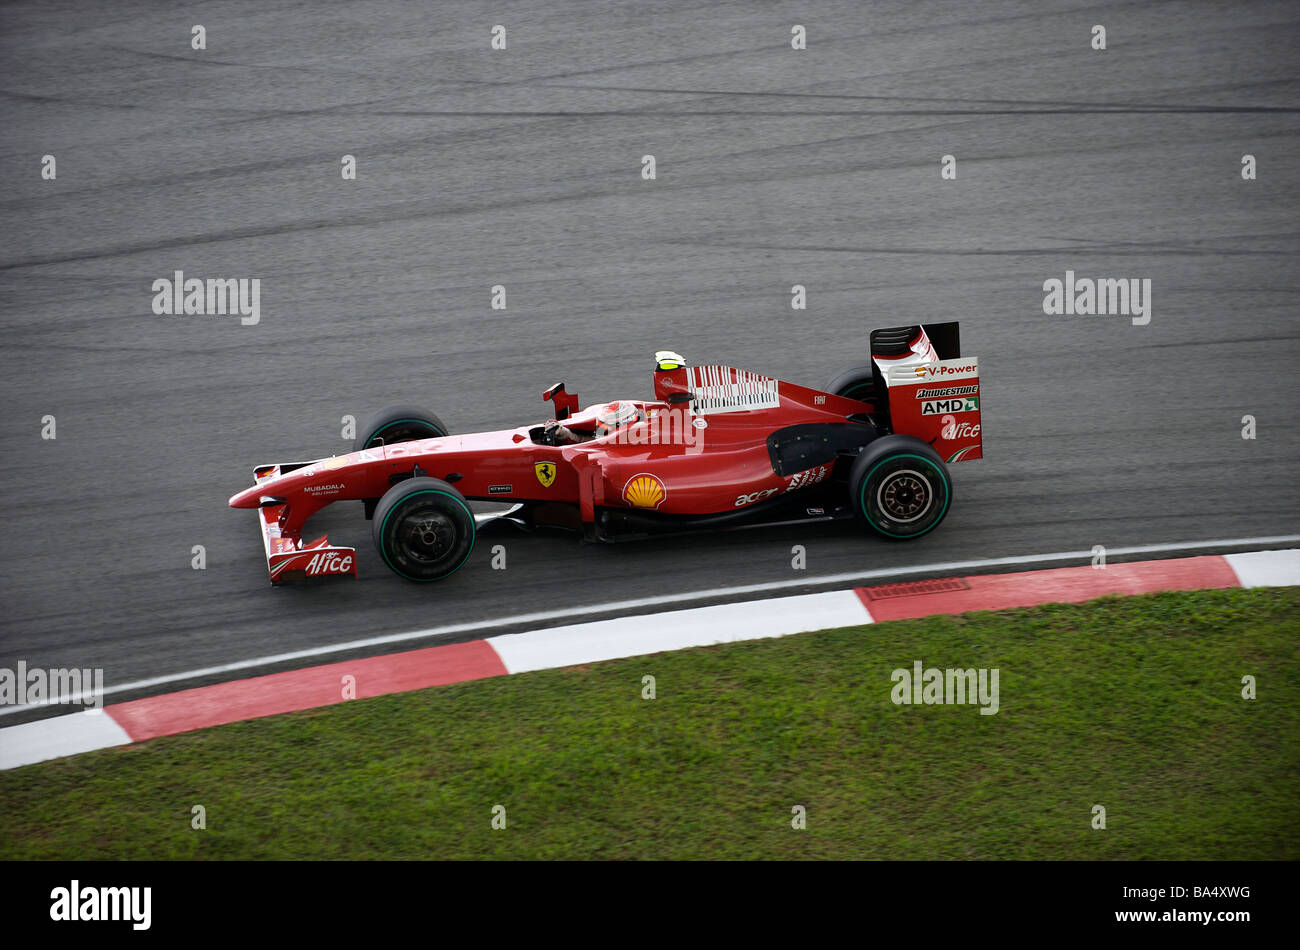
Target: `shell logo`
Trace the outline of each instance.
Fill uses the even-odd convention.
[[[626,502],[634,507],[654,509],[658,507],[666,497],[666,489],[662,481],[655,475],[644,473],[635,476],[628,481],[623,492],[623,497]]]

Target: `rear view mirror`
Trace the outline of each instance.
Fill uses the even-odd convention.
[[[555,417],[557,421],[562,421],[570,416],[571,412],[579,408],[578,396],[565,392],[565,385],[562,381],[552,386],[543,393],[543,401],[553,401],[555,408]]]

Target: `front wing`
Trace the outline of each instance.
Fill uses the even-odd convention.
[[[357,576],[355,548],[329,545],[326,535],[307,543],[298,538],[282,535],[281,517],[286,511],[287,505],[271,503],[257,509],[271,584],[319,577],[343,575]],[[285,463],[259,466],[254,469],[255,482],[260,484],[302,465]]]

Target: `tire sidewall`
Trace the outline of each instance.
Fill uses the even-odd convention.
[[[353,452],[372,447],[372,443],[385,432],[396,433],[398,437],[386,437],[383,444],[392,444],[426,438],[447,436],[450,432],[437,416],[427,410],[411,406],[393,406],[380,411],[370,418],[355,438]]]
[[[908,437],[892,436],[879,440],[867,447],[855,464],[850,482],[851,499],[856,513],[876,532],[890,539],[908,540],[926,535],[941,523],[950,507],[952,496],[951,480],[941,458],[921,441]],[[894,477],[906,472],[924,484],[931,501],[914,520],[899,520],[880,505],[881,492]]]
[[[835,395],[870,403],[875,401],[876,390],[872,365],[867,364],[849,368],[832,379],[824,391]]]
[[[422,477],[405,480],[392,487],[379,502],[372,524],[372,534],[375,545],[390,570],[407,580],[422,582],[440,580],[456,572],[465,564],[473,550],[476,538],[475,521],[472,512],[463,496],[449,484],[440,479]],[[432,503],[437,510],[449,517],[459,530],[453,551],[425,573],[418,570],[420,564],[401,554],[396,536],[401,517],[413,507]]]

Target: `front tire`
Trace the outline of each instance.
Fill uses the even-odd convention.
[[[444,437],[450,434],[448,429],[436,415],[425,409],[407,405],[387,407],[375,414],[359,430],[354,442],[353,451],[359,451],[380,444],[391,444],[435,437]]]
[[[380,500],[372,522],[372,538],[387,566],[398,575],[411,581],[426,582],[442,579],[457,571],[468,559],[475,542],[475,519],[464,497],[450,484],[440,479],[425,477],[416,477],[401,481],[388,490]]]
[[[947,513],[952,497],[951,481],[946,467],[940,456],[922,441],[911,436],[891,435],[876,440],[863,449],[850,470],[850,498],[856,512],[876,532],[890,539],[902,540],[920,537],[937,527]]]

